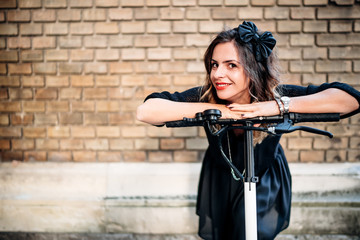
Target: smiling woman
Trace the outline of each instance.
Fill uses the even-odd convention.
[[[176,92],[172,94],[168,92],[154,93],[148,96],[143,104],[138,107],[137,116],[139,120],[150,124],[161,125],[168,121],[179,120],[185,117],[194,117],[197,112],[202,112],[207,109],[219,109],[222,113],[222,118],[231,118],[235,119],[282,114],[286,112],[315,113],[330,113],[337,109],[341,111],[342,117],[348,117],[359,112],[360,93],[350,86],[342,83],[325,83],[319,86],[310,86],[306,87],[291,85],[279,85],[279,78],[278,63],[276,55],[273,51],[276,41],[270,32],[261,33],[252,22],[244,22],[239,27],[219,33],[209,46],[204,57],[204,62],[207,74],[204,86],[196,87],[180,93]],[[219,239],[240,240],[245,239],[243,184],[233,179],[229,168],[222,157],[217,145],[211,134],[207,134],[209,146],[205,154],[200,177],[196,212],[199,216],[199,236],[205,239]],[[286,158],[280,143],[280,136],[256,136],[255,147],[255,175],[259,177],[259,182],[256,187],[257,203],[258,239],[274,239],[277,234],[288,227],[290,217],[291,195],[291,177]],[[229,131],[226,141],[222,143],[228,150],[234,165],[240,170],[244,169],[244,135]]]

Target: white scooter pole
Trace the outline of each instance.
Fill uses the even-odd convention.
[[[256,183],[258,179],[255,175],[254,156],[253,135],[253,131],[246,131],[246,135],[245,156],[245,171],[246,175],[244,179],[244,187],[245,221],[245,230],[246,240],[257,240],[257,217],[256,194]],[[253,124],[247,123],[248,126]]]
[[[244,182],[244,190],[245,212],[245,228],[246,240],[257,240],[257,216],[256,195],[256,183],[254,182]]]

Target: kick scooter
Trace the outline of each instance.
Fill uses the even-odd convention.
[[[203,126],[209,133],[217,138],[217,144],[223,158],[230,167],[235,176],[243,182],[244,186],[245,218],[245,235],[247,240],[257,240],[257,217],[256,194],[256,182],[258,182],[258,178],[255,174],[253,136],[253,131],[261,131],[276,135],[288,133],[299,130],[327,136],[331,138],[334,136],[329,132],[305,126],[294,126],[294,124],[302,122],[334,122],[340,120],[340,114],[336,113],[314,114],[286,113],[282,115],[244,119],[221,119],[221,111],[216,109],[210,109],[199,113],[193,118],[184,118],[183,120],[166,122],[165,125],[172,128],[177,127],[182,127]],[[222,141],[227,132],[233,129],[240,129],[244,130],[245,138],[244,152],[245,152],[244,164],[245,168],[244,175],[237,169],[229,158],[224,152]],[[254,124],[266,124],[268,127],[258,127]]]

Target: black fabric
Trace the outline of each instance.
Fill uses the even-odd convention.
[[[230,172],[230,168],[222,158],[216,144],[216,139],[209,134],[207,134],[209,146],[205,154],[200,175],[196,211],[199,216],[199,236],[207,240],[241,240],[245,239],[243,183],[234,180]],[[258,239],[263,240],[267,240],[274,239],[277,234],[288,227],[290,218],[291,198],[291,176],[283,149],[279,144],[280,136],[269,136],[255,146],[255,172],[259,179],[257,186],[257,209],[258,231]],[[290,96],[299,96],[311,94],[330,88],[336,88],[344,90],[356,98],[360,104],[360,93],[348,85],[341,83],[328,83],[318,86],[313,86],[303,87],[291,85],[281,85],[279,87],[283,95]],[[174,101],[185,102],[198,102],[200,99],[201,88],[197,87],[181,93],[176,92],[172,94],[168,92],[156,93],[150,95],[145,99],[154,98],[162,98]],[[244,168],[244,141],[242,135],[238,136],[231,132],[229,134],[231,154],[233,162],[241,172]],[[359,112],[359,109],[345,116],[347,117]],[[227,141],[223,143],[225,149],[228,149]]]

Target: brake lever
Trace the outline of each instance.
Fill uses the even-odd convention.
[[[332,133],[327,131],[314,128],[305,126],[292,126],[289,124],[278,124],[277,126],[268,128],[268,131],[274,134],[290,133],[296,131],[300,130],[303,131],[320,135],[322,135],[326,136],[330,138],[333,138],[333,134]]]

